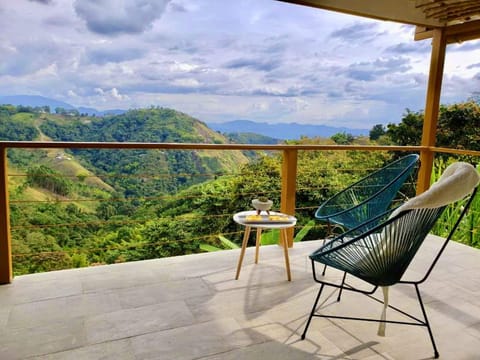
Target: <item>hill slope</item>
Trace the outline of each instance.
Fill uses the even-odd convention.
[[[191,184],[200,182],[219,173],[229,173],[237,169],[238,165],[248,162],[248,158],[240,151],[186,151],[124,150],[93,150],[51,150],[43,152],[43,159],[38,159],[40,152],[36,154],[37,158],[24,159],[20,156],[11,158],[16,166],[25,167],[29,161],[45,164],[68,176],[76,176],[80,173],[91,183],[93,174],[97,175],[109,184],[102,188],[113,187],[118,193],[127,196],[152,196],[161,192],[172,192]],[[87,142],[136,142],[179,143],[229,143],[225,137],[212,130],[205,124],[185,114],[170,109],[152,108],[132,110],[123,114],[99,118],[84,116],[71,116],[41,113],[9,113],[3,110],[0,120],[3,131],[0,130],[0,140],[40,140]]]

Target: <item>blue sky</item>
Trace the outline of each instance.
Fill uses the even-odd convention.
[[[413,42],[414,26],[366,19],[269,0],[24,0],[0,0],[0,95],[26,94],[46,96],[76,105],[104,109],[160,106],[173,108],[207,122],[220,122],[238,119],[245,119],[272,123],[295,122],[368,129],[379,123],[399,122],[406,108],[416,111],[423,109],[430,54],[430,40]],[[480,69],[480,40],[448,47],[442,98],[443,104],[463,101],[479,91]]]

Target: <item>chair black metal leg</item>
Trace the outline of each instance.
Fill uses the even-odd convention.
[[[341,298],[342,292],[344,286],[347,273],[345,271],[342,279],[341,288],[340,286],[338,295],[337,299],[337,302],[339,302]]]
[[[416,291],[416,292],[424,318],[425,322],[425,324],[427,327],[432,344],[434,351],[434,358],[439,358],[439,353],[436,346],[429,322],[427,316],[423,303],[419,289],[418,285],[414,283]]]
[[[327,265],[324,265],[323,271],[322,272],[322,276],[325,276]],[[328,237],[323,238],[323,245],[325,245],[327,241],[327,238],[331,235],[326,236]],[[330,223],[328,223],[328,229],[330,229]],[[327,230],[327,231],[329,235],[330,230]]]
[[[322,276],[325,276],[327,265],[324,265],[323,271],[322,272]]]
[[[324,287],[324,284],[322,284],[317,295],[316,299],[314,303],[308,319],[303,333],[301,336],[301,339],[304,340],[312,318],[313,317],[319,300]]]

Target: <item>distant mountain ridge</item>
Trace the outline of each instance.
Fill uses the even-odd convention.
[[[230,134],[230,137],[239,137],[243,138],[248,134],[257,134],[270,138],[267,143],[276,143],[275,139],[284,140],[299,140],[302,136],[313,137],[323,137],[328,138],[335,134],[344,132],[356,136],[365,135],[369,135],[369,129],[355,129],[343,127],[335,127],[323,125],[288,123],[271,124],[246,120],[235,120],[222,123],[203,121],[213,130],[226,134]],[[0,96],[0,104],[9,104],[17,106],[19,105],[36,107],[45,106],[49,106],[52,113],[59,107],[69,110],[76,110],[81,114],[86,114],[92,116],[119,115],[126,113],[128,110],[116,109],[106,110],[100,111],[94,108],[86,107],[76,107],[68,103],[41,96],[33,95],[10,95],[6,96]],[[235,132],[239,136],[234,136]],[[266,142],[265,138],[262,142]]]
[[[55,112],[55,108],[59,107],[68,110],[76,110],[80,113],[97,116],[112,115],[117,115],[122,114],[126,112],[126,110],[118,109],[113,109],[101,111],[94,108],[86,107],[76,107],[68,103],[50,98],[45,97],[36,95],[8,95],[4,96],[0,96],[0,105],[4,104],[8,104],[17,106],[19,105],[35,107],[49,106],[52,113]]]
[[[312,137],[330,137],[335,134],[344,132],[355,136],[368,135],[369,131],[368,129],[354,129],[343,127],[334,127],[323,125],[302,124],[294,123],[286,123],[272,124],[256,122],[248,120],[235,120],[230,122],[220,123],[206,123],[210,128],[223,133],[254,133],[278,139],[289,140],[294,140],[299,139],[303,136]]]
[[[6,96],[0,96],[0,104],[8,104],[17,106],[19,105],[37,107],[45,106],[49,106],[52,112],[57,107],[61,107],[68,110],[75,109],[73,105],[64,102],[41,96],[33,95],[8,95]]]

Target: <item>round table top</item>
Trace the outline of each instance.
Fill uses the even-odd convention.
[[[264,210],[258,217],[256,210],[251,210],[249,211],[244,211],[234,214],[233,219],[235,222],[241,225],[252,227],[268,229],[280,229],[292,227],[296,224],[297,219],[293,216],[289,215],[279,212],[270,211],[268,215]]]

